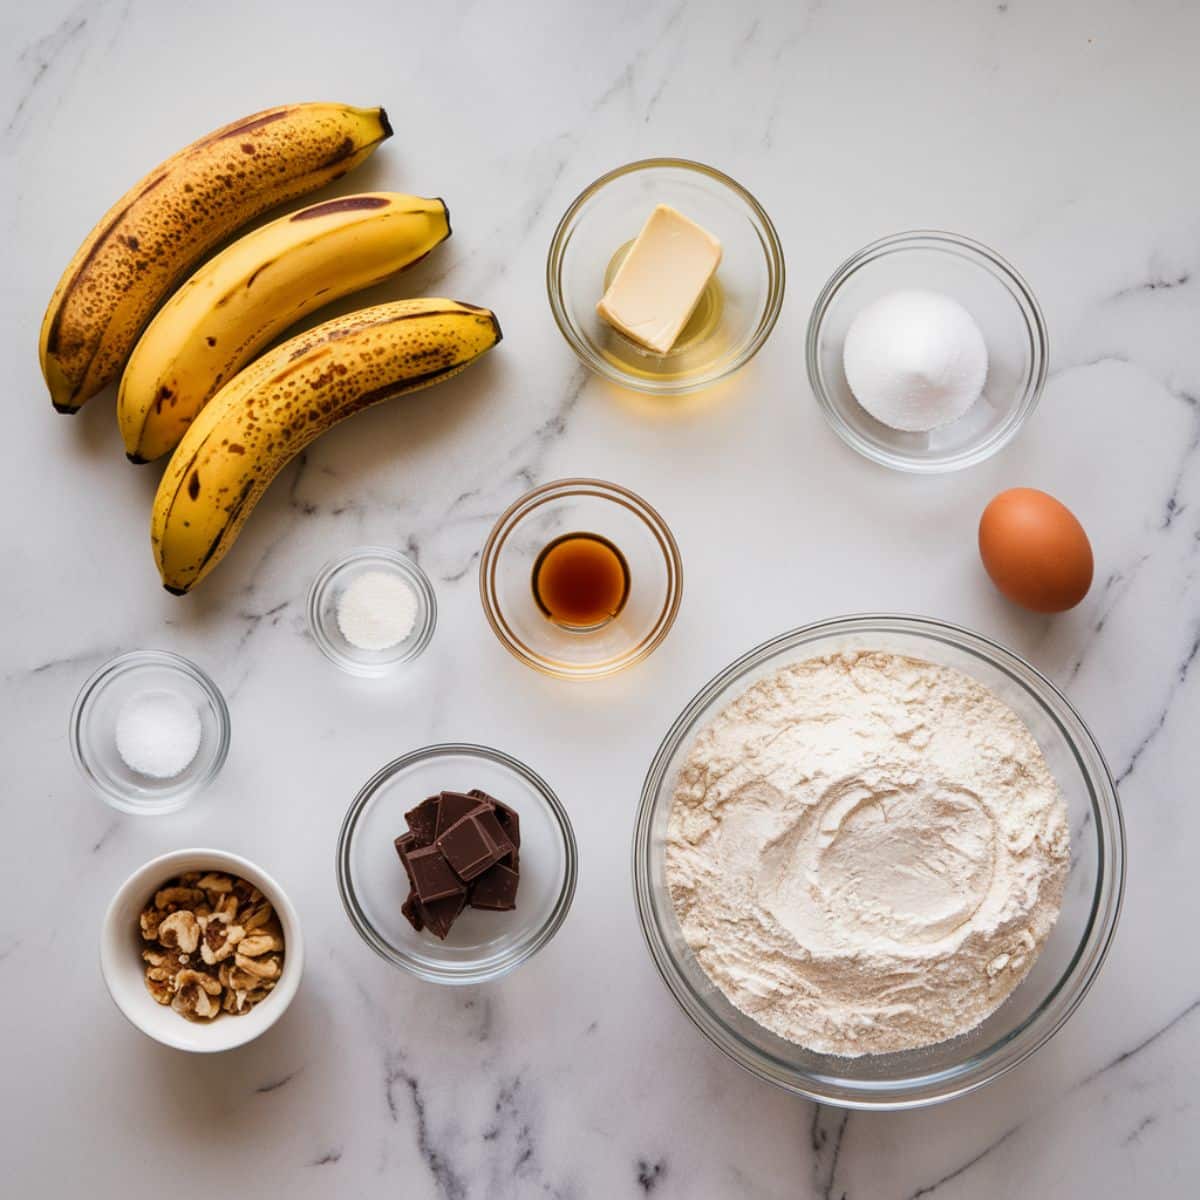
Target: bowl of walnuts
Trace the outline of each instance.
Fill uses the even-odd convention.
[[[189,848],[160,856],[135,871],[120,887],[106,912],[101,931],[101,971],[110,994],[123,1015],[139,1030],[163,1044],[193,1052],[216,1052],[242,1045],[258,1037],[280,1017],[296,993],[303,967],[303,946],[297,913],[278,883],[254,863],[228,852]]]

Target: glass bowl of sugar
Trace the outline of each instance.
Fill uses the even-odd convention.
[[[1046,379],[1049,350],[1046,324],[1032,290],[1015,268],[995,251],[967,237],[940,231],[912,231],[886,237],[853,254],[834,272],[815,302],[807,332],[806,354],[809,382],[824,416],[839,437],[860,454],[889,468],[921,474],[948,472],[976,465],[1002,449],[1016,436],[1037,405]],[[948,421],[932,416],[926,424],[886,420],[888,406],[871,402],[879,397],[857,394],[851,384],[855,371],[876,389],[892,393],[891,402],[920,400],[920,393],[947,389],[970,347],[945,326],[947,314],[951,325],[975,325],[984,361],[983,377]],[[860,336],[854,353],[850,348],[867,324],[876,336]]]
[[[387,547],[365,546],[327,563],[316,576],[308,596],[308,621],[313,638],[326,657],[345,672],[364,677],[382,676],[415,659],[429,644],[436,628],[437,608],[433,586],[420,566],[402,553]]]
[[[83,685],[72,708],[68,738],[75,762],[92,788],[111,806],[124,812],[148,816],[176,811],[213,780],[225,762],[230,742],[230,716],[220,689],[199,667],[179,655],[165,651],[143,650],[124,653],[104,664]]]

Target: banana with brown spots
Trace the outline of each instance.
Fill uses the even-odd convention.
[[[297,210],[243,236],[196,271],[158,312],[134,348],[121,379],[116,410],[129,459],[146,463],[172,451],[205,403],[268,343],[307,313],[342,296],[377,283],[421,259],[451,233],[444,201],[388,192],[374,192],[328,200]]]
[[[115,204],[84,241],[58,283],[43,320],[39,342],[42,371],[56,410],[71,414],[118,376],[146,321],[175,285],[210,249],[248,221],[280,203],[315,190],[361,163],[392,131],[383,108],[362,109],[339,104],[309,103],[273,108],[218,129],[160,164]]]
[[[222,387],[192,422],[170,460],[154,500],[150,537],[164,587],[174,594],[186,593],[208,574],[231,548],[242,526],[272,480],[289,461],[328,428],[370,405],[451,378],[500,341],[500,327],[492,311],[452,300],[429,298],[384,304],[331,320],[270,350]]]

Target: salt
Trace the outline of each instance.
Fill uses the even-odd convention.
[[[196,707],[174,692],[158,690],[136,693],[123,703],[116,718],[115,739],[120,757],[132,771],[156,779],[172,778],[183,772],[196,757],[202,738],[202,722]]]
[[[358,649],[372,651],[384,650],[396,645],[409,636],[415,626],[419,607],[417,594],[405,580],[397,575],[382,571],[367,571],[355,577],[338,598],[336,613],[338,626],[346,640]]]
[[[981,330],[969,312],[952,298],[933,291],[901,290],[886,295],[863,309],[852,322],[843,344],[843,363],[847,382],[858,403],[872,416],[889,427],[906,432],[926,432],[948,424],[964,415],[981,395],[988,371],[988,353]]]

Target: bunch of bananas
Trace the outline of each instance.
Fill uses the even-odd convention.
[[[81,246],[56,287],[42,325],[39,350],[43,372],[55,409],[70,414],[119,376],[118,419],[129,459],[140,464],[171,454],[153,505],[152,546],[165,588],[184,594],[217,565],[276,473],[319,434],[362,408],[440,381],[462,370],[501,339],[500,327],[491,311],[440,297],[399,301],[348,314],[293,338],[256,359],[260,351],[297,320],[325,303],[375,284],[417,262],[451,234],[443,200],[374,191],[317,203],[257,228],[190,273],[211,249],[257,215],[340,177],[367,158],[392,132],[384,110],[314,103],[271,109],[218,129],[162,163],[113,206]]]

